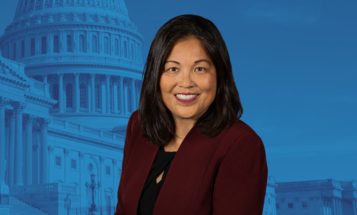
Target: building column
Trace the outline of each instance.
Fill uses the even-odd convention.
[[[124,101],[125,103],[124,98],[124,77],[121,76],[120,79],[120,87],[119,85],[120,89],[120,113],[124,115],[125,114],[124,105]]]
[[[15,164],[15,181],[14,186],[21,186],[23,185],[22,178],[23,180],[22,173],[22,168],[23,164],[22,160],[22,150],[22,143],[23,139],[22,134],[23,124],[22,126],[23,110],[27,107],[27,103],[20,102],[16,102],[12,104],[15,111],[15,160],[14,158]]]
[[[48,145],[47,138],[48,126],[51,122],[51,119],[47,118],[48,119],[41,118],[39,121],[40,125],[40,129],[41,129],[40,133],[41,137],[41,165],[40,169],[41,171],[40,176],[41,174],[40,180],[40,184],[43,184],[48,183],[48,170],[47,172],[48,164]]]
[[[333,215],[338,215],[337,212],[336,197],[332,197],[332,207]]]
[[[98,179],[98,181],[100,177],[100,183],[103,185],[103,175],[106,174],[104,166],[105,157],[101,156],[99,156],[100,164],[100,171]],[[98,208],[102,208],[103,204],[102,205],[103,191],[103,187],[102,185],[99,190],[100,194],[99,193],[100,205]]]
[[[119,112],[118,109],[118,84],[116,80],[114,81],[113,82],[113,103],[114,113],[117,114]]]
[[[63,87],[63,73],[59,73],[61,74],[58,74],[59,78],[59,111],[60,113],[64,113],[64,102]]]
[[[32,150],[32,137],[33,139],[32,133],[33,121],[35,120],[35,116],[33,115],[28,115],[24,118],[25,122],[26,139],[25,150],[25,180],[24,184],[27,185],[31,185],[32,183]]]
[[[8,98],[4,97],[0,97],[0,195],[9,193],[9,189],[7,185],[5,183],[5,157],[5,146],[6,142],[5,133],[6,135],[5,129],[6,131],[5,122],[5,108],[9,103],[10,100]]]
[[[64,149],[64,183],[67,183],[67,162],[69,154],[69,153],[72,151],[68,149]],[[68,169],[70,169],[69,167]]]
[[[32,177],[33,183],[31,184],[39,184],[38,173],[39,175],[38,163],[39,165],[39,149],[38,151],[39,146],[38,144],[34,144],[32,147],[33,153],[33,157],[31,158],[33,158],[32,162],[33,166],[33,179]],[[39,135],[38,133],[34,133],[34,135],[38,136]]]
[[[132,96],[131,94],[132,98],[132,105],[131,112],[135,112],[133,111],[136,110],[136,92],[135,83],[135,79],[132,78],[131,83],[132,87],[131,85],[132,91]]]
[[[357,199],[353,199],[352,201],[353,211],[353,215],[357,215]]]
[[[110,100],[111,99],[110,96],[110,76],[112,76],[107,74],[106,77],[106,113],[110,114],[111,113]]]
[[[84,152],[80,152],[78,153],[79,157],[79,166],[78,164],[79,168],[78,166],[79,172],[79,181],[81,184],[82,180],[82,165],[83,159],[85,155],[85,153]],[[80,185],[79,188],[79,193],[82,194],[82,185]],[[82,201],[80,201],[80,207],[78,208],[82,208]]]
[[[47,74],[42,75],[43,77],[43,81],[46,85],[47,83],[47,78],[48,80]]]
[[[47,183],[51,182],[54,179],[49,176],[51,176],[51,172],[49,171],[51,163],[51,162],[49,161],[54,160],[53,152],[56,147],[52,145],[48,145],[47,149],[48,151],[47,164],[48,162],[47,170],[48,174],[47,172]]]
[[[15,115],[13,111],[11,115],[9,115],[9,123],[10,133],[9,142],[8,161],[8,182],[9,187],[12,187],[14,184],[14,170],[15,170],[14,166],[15,148]]]
[[[92,87],[91,91],[92,91],[91,96],[91,100],[92,106],[91,104],[92,110],[91,108],[92,113],[95,113],[95,74],[90,74],[91,76],[91,87]]]
[[[339,196],[338,198],[338,210],[340,211],[338,211],[340,215],[342,215],[342,201],[340,200],[342,200]]]
[[[77,73],[74,73],[75,79],[75,84],[74,82],[75,88],[75,112],[78,113],[79,113],[80,105],[80,96],[79,81],[79,75],[81,74]]]

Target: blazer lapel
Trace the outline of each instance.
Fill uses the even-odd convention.
[[[132,154],[136,156],[131,159],[136,159],[130,161],[135,164],[133,169],[132,167],[132,176],[130,179],[130,185],[133,185],[128,189],[132,192],[130,196],[132,196],[131,202],[135,208],[135,214],[137,214],[138,204],[146,181],[149,175],[152,166],[158,152],[160,146],[156,145],[153,145],[140,135],[137,139],[137,143],[135,148],[133,150]]]

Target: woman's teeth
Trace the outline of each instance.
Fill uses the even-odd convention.
[[[180,94],[176,94],[176,97],[180,99],[187,100],[191,99],[197,96],[198,96],[198,94],[186,95]]]

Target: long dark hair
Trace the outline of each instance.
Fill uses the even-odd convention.
[[[237,89],[235,85],[229,54],[225,43],[219,31],[213,22],[200,16],[188,14],[175,17],[170,20],[161,27],[155,36],[151,45],[144,69],[144,79],[142,85],[138,112],[140,124],[144,136],[153,144],[158,144],[164,147],[175,135],[175,124],[171,113],[167,107],[165,106],[161,97],[160,84],[160,79],[164,69],[164,64],[174,45],[179,39],[193,37],[199,39],[205,48],[207,53],[211,58],[217,71],[217,90],[215,99],[208,109],[199,119],[195,124],[200,129],[200,133],[210,137],[214,137],[241,117],[243,110]]]

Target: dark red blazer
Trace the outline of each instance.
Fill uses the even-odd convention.
[[[159,194],[154,208],[153,215],[235,215],[262,215],[267,182],[268,171],[264,146],[260,138],[251,127],[240,120],[231,127],[213,138],[206,137],[198,132],[198,127],[194,126],[187,135],[180,146],[173,159]],[[129,120],[124,148],[124,153],[121,178],[118,190],[118,200],[115,215],[137,215],[137,209],[142,190],[160,146],[153,145],[142,137],[137,110],[131,116]]]

